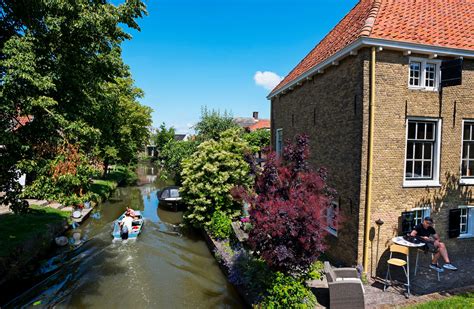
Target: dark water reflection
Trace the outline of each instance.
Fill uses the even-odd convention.
[[[171,212],[159,208],[156,191],[165,184],[156,179],[156,170],[148,166],[140,166],[140,181],[143,185],[135,187],[119,188],[111,199],[98,207],[95,215],[84,223],[78,230],[83,237],[83,244],[75,249],[60,250],[43,269],[48,274],[44,280],[9,303],[7,307],[28,307],[34,304],[39,307],[112,308],[241,308],[242,304],[234,289],[227,282],[202,239],[182,234],[177,225],[181,220],[183,213]],[[124,210],[126,206],[141,210],[146,218],[144,229],[137,241],[124,244],[111,242],[112,223]]]

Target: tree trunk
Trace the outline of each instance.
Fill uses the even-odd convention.
[[[109,159],[108,158],[104,160],[104,170],[103,177],[105,178],[107,176],[108,172],[109,163]]]

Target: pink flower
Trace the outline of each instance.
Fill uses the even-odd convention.
[[[250,221],[251,220],[247,217],[243,217],[245,218],[241,218],[241,220],[239,220],[243,223],[246,223]]]

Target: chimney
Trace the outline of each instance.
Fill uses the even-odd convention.
[[[258,112],[253,112],[253,118],[256,120],[258,120]]]

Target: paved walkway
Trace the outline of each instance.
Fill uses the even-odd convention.
[[[474,291],[474,258],[456,259],[456,264],[459,268],[458,272],[446,270],[442,273],[438,283],[435,271],[428,268],[430,258],[424,257],[420,254],[421,259],[419,264],[420,268],[414,277],[414,264],[411,270],[411,275],[412,285],[411,290],[412,294],[408,299],[405,294],[405,289],[401,284],[389,287],[384,293],[383,288],[383,280],[380,278],[373,278],[369,284],[364,285],[366,304],[367,308],[400,308],[405,306],[442,298],[458,294]],[[329,294],[324,281],[315,284],[313,290],[317,298],[321,308],[329,307]],[[402,272],[395,271],[391,271],[394,279],[404,282],[405,278]]]

